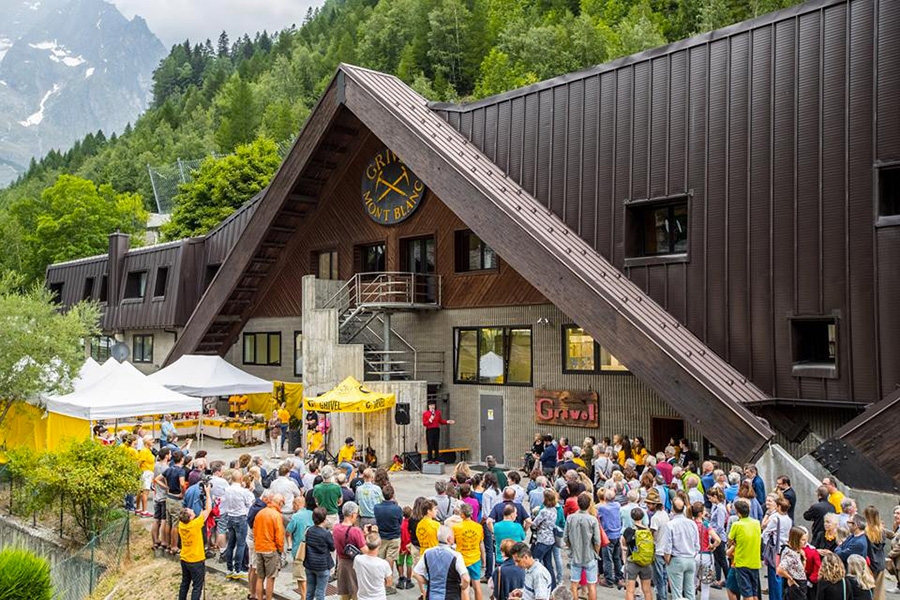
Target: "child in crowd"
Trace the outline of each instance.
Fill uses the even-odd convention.
[[[410,547],[410,537],[409,524],[413,509],[409,506],[404,506],[402,510],[403,514],[403,520],[401,524],[401,539],[399,552],[397,561],[397,565],[399,580],[397,587],[400,589],[410,589],[414,587],[411,577],[412,566],[413,564]]]

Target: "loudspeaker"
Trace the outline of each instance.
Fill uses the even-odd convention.
[[[402,455],[404,471],[422,471],[422,456],[417,452],[404,452]]]
[[[400,425],[409,425],[411,421],[410,420],[410,403],[397,403],[395,407],[395,424]]]

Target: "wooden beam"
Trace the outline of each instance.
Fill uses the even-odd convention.
[[[288,197],[288,201],[292,203],[301,204],[316,205],[318,201],[318,197],[296,193],[291,193]],[[282,213],[286,212],[283,209]]]
[[[349,127],[342,125],[335,125],[329,130],[335,134],[354,137],[359,134],[359,130],[355,128]]]

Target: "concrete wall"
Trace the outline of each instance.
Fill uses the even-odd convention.
[[[47,560],[51,568],[51,580],[57,594],[63,591],[69,592],[54,596],[62,600],[79,600],[87,594],[90,575],[90,562],[80,557],[71,558],[69,550],[58,541],[54,533],[40,527],[34,528],[23,525],[5,516],[0,516],[0,550],[8,548],[18,548],[30,551],[34,554]],[[95,583],[101,573],[101,568],[96,566]]]
[[[834,477],[813,458],[807,455],[798,460],[778,444],[772,444],[757,463],[761,475],[769,489],[780,475],[786,475],[790,478],[797,497],[795,516],[798,523],[803,524],[802,513],[816,501],[816,491],[823,477]],[[893,508],[900,503],[900,496],[851,488],[838,481],[841,490],[846,496],[855,500],[860,511],[869,505],[875,505],[886,524],[891,522]]]
[[[301,380],[303,375],[295,375],[294,333],[302,330],[301,317],[268,318],[254,318],[249,320],[235,342],[229,349],[225,355],[225,359],[232,364],[249,373],[268,380],[287,381],[292,382]],[[277,332],[281,334],[281,358],[280,365],[276,366],[248,365],[243,363],[243,334],[248,333],[271,333]]]
[[[149,374],[159,370],[174,346],[179,332],[172,330],[127,330],[124,335],[124,340],[131,350],[131,355],[128,360],[143,373]],[[134,335],[153,335],[153,345],[152,362],[148,363],[139,363],[133,361],[134,353]]]
[[[339,344],[338,315],[336,309],[320,308],[342,287],[342,282],[319,280],[307,275],[303,282],[303,305],[302,330],[304,395],[313,396],[330,390],[349,375],[362,382],[364,378],[363,346],[359,344]],[[354,414],[333,414],[330,418],[332,425],[328,447],[335,454],[346,437],[355,437],[359,449],[370,443],[376,451],[380,464],[388,464],[392,456],[407,449],[411,451],[417,444],[424,449],[424,428],[414,417],[424,411],[427,395],[427,384],[423,381],[365,382],[370,390],[396,394],[397,402],[409,402],[414,419],[410,426],[399,426],[394,423],[394,409],[364,415]],[[406,449],[402,442],[406,433]]]

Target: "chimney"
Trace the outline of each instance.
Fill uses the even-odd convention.
[[[122,298],[125,277],[124,270],[125,256],[130,246],[130,235],[116,232],[109,235],[108,268],[107,309],[104,316],[103,329],[108,330],[116,329],[118,308]]]

